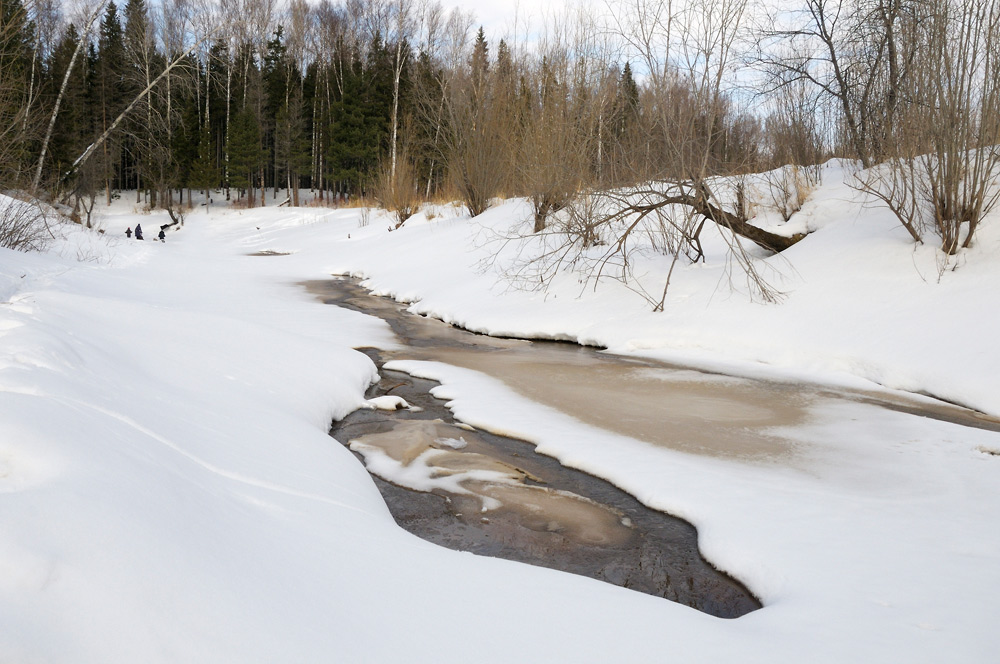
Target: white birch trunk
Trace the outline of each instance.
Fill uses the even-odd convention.
[[[89,16],[83,31],[77,44],[61,85],[49,122],[47,130],[41,148],[35,175],[32,182],[31,193],[35,193],[39,184],[47,150],[63,98],[78,57],[84,46],[89,40],[89,34],[94,22],[103,9],[108,0],[103,0]]]
[[[203,39],[169,63],[167,67],[136,96],[97,140],[93,143],[74,161],[72,166],[73,170],[78,168],[100,147],[104,144],[107,139],[123,120],[149,93],[155,85],[176,67],[181,66],[185,57],[211,35],[206,35]]]

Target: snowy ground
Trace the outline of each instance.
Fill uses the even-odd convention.
[[[477,263],[497,251],[487,230],[504,232],[526,215],[524,203],[509,202],[472,221],[447,206],[418,216],[397,232],[380,213],[316,208],[196,211],[165,243],[125,241],[123,229],[141,221],[149,239],[165,216],[137,214],[125,199],[102,211],[103,237],[70,228],[48,254],[0,254],[0,662],[509,661],[992,662],[1000,645],[995,608],[1000,576],[1000,435],[858,404],[814,407],[806,425],[773,433],[803,445],[805,462],[786,466],[688,456],[599,431],[523,399],[490,378],[441,364],[407,363],[407,369],[442,380],[440,392],[464,421],[525,436],[547,453],[611,479],[648,503],[694,521],[708,559],[747,583],[766,608],[732,622],[585,578],[440,549],[397,529],[367,474],[346,450],[326,437],[329,421],[361,405],[375,369],[353,346],[394,344],[384,323],[316,302],[295,283],[345,271],[365,276],[371,289],[415,302],[412,309],[485,332],[568,339],[745,375],[928,393],[999,416],[1000,222],[983,224],[979,244],[939,279],[935,251],[914,246],[886,214],[861,207],[833,173],[792,223],[815,232],[774,263],[785,275],[786,302],[765,307],[729,290],[717,244],[709,242],[709,262],[676,272],[663,314],[617,283],[586,290],[568,273],[546,294],[510,290]],[[652,290],[662,286],[663,258],[651,255],[640,271]]]

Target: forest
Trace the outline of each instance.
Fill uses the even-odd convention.
[[[62,3],[58,0],[0,0],[0,188],[22,199],[43,199],[70,209],[74,220],[89,225],[95,202],[131,193],[146,207],[167,209],[176,223],[192,203],[192,190],[237,206],[378,203],[403,223],[423,200],[461,200],[474,217],[499,197],[524,196],[532,201],[535,233],[546,229],[555,212],[576,243],[595,243],[597,226],[632,218],[656,218],[676,251],[698,260],[700,229],[707,219],[766,249],[778,252],[802,238],[765,232],[748,223],[760,195],[740,186],[741,175],[771,171],[767,196],[787,219],[799,208],[820,175],[817,165],[837,156],[858,163],[857,187],[889,207],[916,242],[932,239],[949,255],[972,243],[979,220],[995,204],[1000,136],[1000,8],[991,0],[809,0],[781,9],[749,0],[636,0],[570,9],[498,35],[486,34],[469,11],[446,10],[435,0],[288,0],[186,0]],[[720,175],[737,184],[723,195],[715,182]]]

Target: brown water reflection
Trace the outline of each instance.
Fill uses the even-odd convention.
[[[884,407],[975,427],[1000,430],[1000,421],[949,404],[882,393],[840,391],[818,386],[745,379],[701,372],[657,362],[606,354],[596,349],[561,342],[512,340],[476,335],[433,319],[403,314],[400,304],[384,298],[373,297],[350,280],[310,281],[305,286],[325,302],[377,315],[387,321],[406,347],[400,351],[383,354],[388,359],[432,360],[475,370],[503,381],[516,392],[592,425],[650,443],[685,452],[756,462],[789,461],[798,453],[800,444],[774,435],[776,429],[804,424],[811,405],[824,398],[873,403]]]

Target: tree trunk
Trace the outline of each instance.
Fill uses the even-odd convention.
[[[391,154],[391,166],[390,175],[394,181],[396,172],[397,150],[398,117],[399,93],[401,74],[404,62],[402,51],[402,37],[400,34],[397,39],[396,60],[394,69],[393,92],[393,104],[391,116],[391,142],[390,146]]]
[[[181,65],[185,57],[201,43],[200,41],[169,63],[167,67],[142,91],[132,100],[100,137],[89,146],[73,163],[70,173],[80,167],[98,148],[103,146],[105,142],[110,135],[137,104],[145,98],[156,84],[174,68]]]
[[[53,109],[45,136],[41,146],[36,172],[32,182],[31,191],[33,195],[36,191],[40,181],[44,162],[51,136],[54,129],[62,101],[78,57],[89,37],[93,24],[104,8],[106,2],[101,2],[95,8],[87,20],[64,76]]]
[[[680,194],[666,197],[653,204],[629,207],[631,211],[642,213],[648,213],[669,205],[678,204],[690,207],[706,218],[738,235],[750,240],[762,248],[778,253],[792,246],[804,238],[806,234],[799,233],[791,236],[786,236],[775,234],[752,225],[737,215],[729,212],[712,204],[704,195]]]

